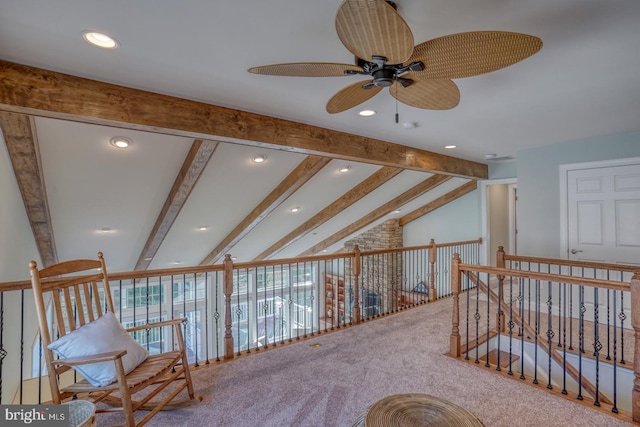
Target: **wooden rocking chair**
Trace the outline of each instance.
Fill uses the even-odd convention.
[[[83,259],[63,262],[38,270],[35,260],[30,263],[31,278],[40,332],[53,402],[58,404],[76,397],[106,404],[99,406],[96,412],[123,411],[127,427],[135,427],[134,412],[138,410],[150,411],[136,426],[141,426],[150,420],[158,411],[185,407],[202,400],[201,396],[195,396],[183,339],[182,326],[186,319],[175,319],[124,329],[114,315],[114,307],[103,255],[100,251],[97,260]],[[155,355],[148,355],[147,350],[134,341],[129,332],[172,327],[178,349]],[[73,375],[66,374],[65,378],[77,378],[66,386],[60,375],[73,368],[77,372]],[[184,388],[188,395],[188,399],[174,400]],[[150,401],[166,388],[167,392],[157,401]],[[47,314],[47,306],[50,302],[53,306],[53,316]],[[134,394],[142,396],[140,401],[131,400]],[[171,338],[171,334],[166,334],[165,340]]]

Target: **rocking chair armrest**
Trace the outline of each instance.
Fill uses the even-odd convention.
[[[126,329],[127,332],[131,332],[150,329],[160,327],[172,325],[178,325],[186,322],[188,320],[185,318],[177,318],[168,320],[152,323],[147,324],[129,328]]]
[[[69,367],[86,364],[102,362],[109,361],[113,361],[117,359],[121,358],[128,352],[125,350],[118,350],[109,352],[92,355],[75,357],[71,358],[63,359],[58,359],[54,361],[55,364],[61,366],[69,366]]]

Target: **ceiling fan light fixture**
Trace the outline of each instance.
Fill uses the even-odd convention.
[[[360,116],[367,117],[372,116],[376,114],[376,111],[372,110],[371,110],[365,109],[367,110],[363,110],[358,113]]]

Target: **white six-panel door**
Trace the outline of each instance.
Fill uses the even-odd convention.
[[[567,170],[567,229],[568,257],[571,259],[640,265],[640,162],[626,165]]]

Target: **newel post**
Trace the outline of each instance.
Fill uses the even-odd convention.
[[[461,273],[459,268],[460,262],[460,257],[458,253],[455,253],[451,262],[451,291],[453,295],[452,326],[452,330],[450,338],[450,348],[449,355],[453,357],[459,357],[461,353],[460,349],[461,345],[460,343],[459,320],[460,317],[459,312],[459,295],[461,291]]]
[[[632,392],[632,417],[634,422],[640,422],[640,271],[635,271],[630,283],[631,295],[631,321],[635,336],[634,353],[634,378]]]
[[[503,246],[499,246],[496,255],[496,267],[501,268],[505,268],[505,255],[504,248]]]
[[[232,320],[231,297],[233,290],[233,262],[230,254],[226,254],[224,260],[224,272],[223,276],[224,282],[223,292],[225,296],[225,322],[224,345],[224,359],[229,360],[234,358],[234,342],[232,334]]]
[[[429,301],[433,303],[436,299],[435,276],[435,266],[437,258],[436,244],[434,239],[431,239],[430,244],[429,254],[430,270],[429,293]]]
[[[354,247],[354,259],[352,265],[352,273],[354,277],[354,282],[353,286],[354,292],[354,315],[356,324],[360,323],[361,319],[361,314],[359,296],[359,279],[361,272],[361,253],[358,245],[356,244]]]

